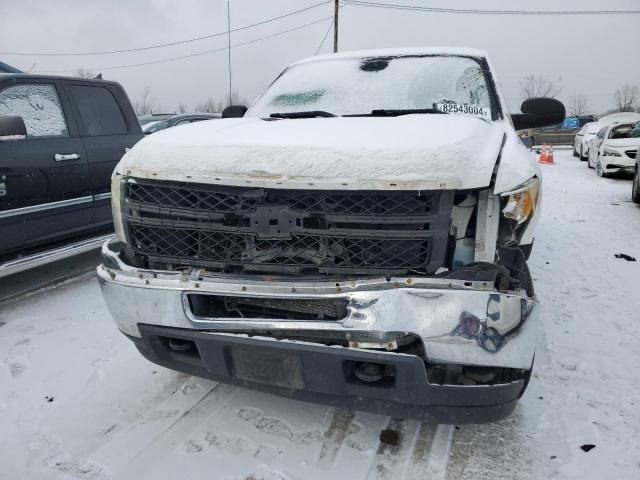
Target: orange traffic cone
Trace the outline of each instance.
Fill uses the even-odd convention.
[[[547,158],[547,163],[552,164],[554,163],[553,144],[548,147]]]
[[[554,163],[553,151],[551,146],[545,144],[542,149],[540,153],[539,159],[539,163],[552,164]]]
[[[547,151],[547,146],[548,145],[544,144],[540,152],[538,161],[540,162],[538,163],[547,163],[548,154]]]

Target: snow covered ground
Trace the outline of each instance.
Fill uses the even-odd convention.
[[[148,479],[202,478],[243,480],[256,479],[455,479],[640,478],[640,400],[637,368],[640,361],[640,263],[614,258],[615,253],[627,253],[640,259],[640,208],[630,201],[630,181],[623,179],[601,179],[568,152],[556,153],[557,165],[544,165],[544,211],[531,261],[538,295],[542,302],[546,347],[537,354],[534,378],[513,416],[496,424],[473,426],[436,426],[302,403],[194,378],[157,367],[144,360],[110,320],[92,272],[16,300],[0,302],[0,479]],[[382,435],[392,443],[381,442],[380,435],[387,428],[400,435]],[[3,280],[0,289],[9,288],[11,279]],[[588,452],[580,448],[586,445],[596,445]]]

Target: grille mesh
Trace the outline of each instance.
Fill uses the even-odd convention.
[[[208,186],[135,181],[126,185],[125,211],[123,218],[127,226],[128,244],[135,254],[145,257],[152,266],[160,264],[178,267],[186,265],[225,270],[267,271],[293,273],[302,272],[403,273],[412,270],[433,271],[443,264],[448,240],[449,220],[452,198],[451,192],[307,191]]]
[[[127,197],[130,202],[154,205],[170,208],[179,208],[220,212],[249,212],[259,206],[269,206],[286,205],[295,210],[308,213],[327,213],[347,215],[423,215],[433,213],[436,206],[437,195],[428,192],[407,194],[403,192],[354,192],[278,190],[250,189],[223,189],[215,190],[198,188],[131,183],[127,184]]]
[[[424,268],[429,252],[429,239],[419,239],[338,238],[309,235],[293,235],[291,239],[262,240],[250,235],[236,234],[231,235],[219,232],[130,225],[130,233],[136,249],[141,253],[155,257],[191,260],[190,264],[197,264],[198,260],[232,264],[263,264],[305,266],[363,267],[417,269]]]

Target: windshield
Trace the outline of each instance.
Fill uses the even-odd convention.
[[[632,138],[632,134],[635,124],[623,124],[621,125],[613,126],[609,134],[609,139],[617,139]]]
[[[452,56],[408,56],[404,57],[335,58],[296,65],[286,70],[267,90],[247,112],[247,116],[268,117],[273,114],[312,111],[322,111],[337,115],[369,114],[374,110],[387,109],[391,110],[434,109],[456,114],[470,114],[492,118],[493,112],[487,79],[479,62],[471,58]]]
[[[154,121],[143,126],[142,129],[145,134],[149,134],[152,133],[168,128],[169,124],[167,121]]]

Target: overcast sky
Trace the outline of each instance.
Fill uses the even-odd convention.
[[[613,92],[623,84],[640,84],[640,15],[572,16],[503,16],[446,14],[371,8],[346,4],[340,12],[340,50],[406,46],[466,46],[488,50],[511,110],[517,111],[521,100],[519,80],[529,73],[542,74],[560,84],[562,100],[579,93],[587,95],[589,108],[598,113],[613,107]],[[0,52],[79,52],[134,48],[192,38],[227,30],[227,0],[22,0],[18,2],[0,0]],[[59,57],[0,55],[0,60],[24,70],[39,72],[58,70],[70,75],[80,67],[103,73],[104,78],[121,82],[133,101],[138,97],[142,88],[148,85],[164,110],[173,110],[181,103],[193,106],[209,97],[222,98],[228,88],[227,52],[222,51],[166,63],[110,70],[105,67],[159,60],[226,47],[226,35],[183,45],[123,54]],[[232,49],[233,87],[248,99],[253,100],[286,65],[298,59],[314,55],[329,27],[330,19],[320,23]],[[639,9],[640,0],[544,0],[528,1],[502,0],[432,0],[376,0],[385,2],[458,8],[511,9]],[[236,28],[316,4],[322,0],[231,0],[231,28]],[[333,3],[279,20],[232,34],[231,44],[244,42],[333,16]],[[329,53],[333,47],[331,31],[320,53]]]

